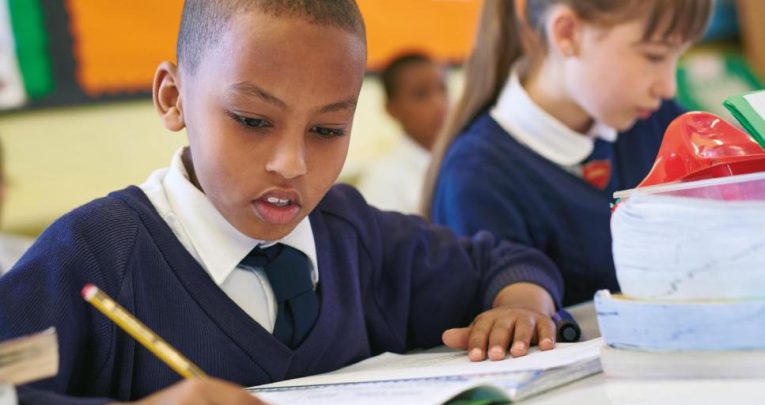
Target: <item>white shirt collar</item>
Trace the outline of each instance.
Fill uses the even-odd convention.
[[[293,231],[278,241],[263,241],[251,238],[243,234],[227,221],[202,192],[191,183],[181,158],[183,147],[174,154],[170,167],[163,172],[153,174],[141,187],[145,190],[155,206],[179,239],[200,264],[205,268],[217,284],[221,285],[237,267],[243,258],[257,245],[269,246],[276,243],[282,243],[297,249],[306,254],[312,266],[312,279],[315,285],[318,281],[318,270],[315,242],[309,218],[304,218]],[[165,201],[155,202],[160,190],[164,191]],[[162,212],[162,207],[169,212]]]
[[[518,75],[517,68],[513,68],[511,75],[500,95],[496,104],[489,113],[495,121],[518,141],[543,157],[561,166],[570,166],[578,164],[592,153],[594,138],[598,137],[613,143],[617,137],[617,130],[597,120],[586,134],[579,133],[569,128],[536,104],[521,85]]]

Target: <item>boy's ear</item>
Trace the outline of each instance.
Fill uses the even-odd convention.
[[[576,13],[570,8],[566,6],[560,6],[553,9],[548,18],[547,30],[549,41],[551,46],[551,50],[555,51],[564,58],[578,55],[581,41],[581,35],[582,21]]]
[[[179,131],[185,127],[182,110],[179,81],[179,70],[177,66],[170,62],[165,61],[160,64],[155,74],[152,91],[154,105],[162,120],[166,128],[172,131]]]

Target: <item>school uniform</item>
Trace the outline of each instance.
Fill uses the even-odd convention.
[[[390,210],[411,214],[419,214],[424,180],[430,161],[430,152],[417,143],[408,136],[404,136],[396,147],[383,157],[369,165],[362,174],[358,182],[358,188],[369,204],[381,209]]]
[[[619,290],[611,252],[610,219],[610,205],[613,190],[634,188],[649,171],[653,164],[666,128],[683,110],[673,101],[664,102],[658,111],[621,134],[597,121],[587,134],[577,134],[533,103],[513,72],[494,107],[477,117],[455,140],[446,153],[437,181],[432,206],[432,218],[435,223],[447,225],[462,236],[485,229],[504,239],[534,247],[546,253],[556,264],[564,281],[564,306],[591,300],[595,291],[600,289]],[[610,176],[597,187],[584,179],[584,165],[598,144],[611,147]]]
[[[319,280],[316,248],[309,217],[304,218],[288,235],[277,241],[264,241],[251,238],[241,233],[223,217],[201,190],[189,181],[189,176],[182,159],[183,147],[174,154],[169,167],[155,171],[139,186],[163,220],[183,246],[209,275],[217,286],[253,319],[269,332],[273,332],[276,318],[277,304],[270,282],[263,268],[252,268],[242,263],[246,256],[257,246],[268,247],[280,242],[303,253],[307,259],[311,282],[315,290]]]
[[[248,386],[330,371],[385,351],[402,352],[408,349],[438,345],[444,329],[467,325],[480,311],[487,309],[500,289],[513,282],[526,281],[543,286],[559,302],[563,283],[551,262],[539,252],[498,240],[488,233],[479,233],[471,238],[457,239],[449,229],[429,225],[420,219],[370,208],[355,189],[341,185],[333,187],[307,219],[315,250],[316,290],[320,300],[320,314],[306,339],[293,349],[271,335],[269,314],[253,315],[245,302],[224,287],[226,276],[214,275],[221,258],[202,252],[199,236],[187,226],[168,225],[184,215],[169,202],[164,208],[149,184],[160,187],[164,180],[118,191],[76,209],[50,226],[10,273],[0,279],[0,340],[55,326],[59,334],[61,366],[56,377],[18,388],[21,403],[92,404],[141,398],[178,381],[181,377],[79,297],[79,291],[86,282],[97,285],[210,375]],[[269,288],[255,277],[251,284],[254,294],[264,294],[267,302]],[[230,243],[259,243],[244,237]],[[241,270],[239,263],[230,264],[235,272]],[[215,226],[208,232],[226,234]]]

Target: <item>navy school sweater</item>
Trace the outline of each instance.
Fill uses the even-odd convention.
[[[504,239],[536,248],[547,254],[557,266],[564,280],[564,306],[590,300],[598,289],[619,290],[612,255],[610,227],[610,208],[611,196],[520,144],[487,113],[478,117],[452,144],[446,154],[438,177],[432,207],[432,222],[448,226],[461,235],[469,235],[481,230],[487,230]],[[670,100],[648,119],[637,122],[631,129],[619,134],[615,146],[615,163],[619,177],[616,182],[620,189],[634,188],[648,174],[654,162],[666,128],[683,110]]]
[[[141,190],[133,186],[82,206],[52,224],[14,268],[0,280],[0,340],[39,331],[53,325],[58,329],[60,348],[60,370],[56,377],[18,388],[21,403],[79,404],[138,399],[179,381],[181,377],[79,297],[82,286],[90,281],[105,291],[208,374],[246,386],[256,385],[333,370],[385,351],[397,352],[440,344],[441,333],[447,328],[467,325],[481,311],[489,307],[496,293],[510,282],[527,281],[543,285],[559,303],[563,283],[550,260],[538,251],[496,240],[489,232],[458,240],[449,229],[431,226],[417,217],[375,210],[350,186],[334,186],[309,216],[317,245],[321,307],[316,325],[303,343],[293,351],[282,344],[229,299],[175,237]]]

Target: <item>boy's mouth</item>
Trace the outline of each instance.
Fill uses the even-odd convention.
[[[273,190],[264,194],[253,201],[253,207],[257,216],[266,223],[277,225],[283,225],[291,223],[295,220],[299,213],[301,208],[299,196],[294,191],[280,190]]]

